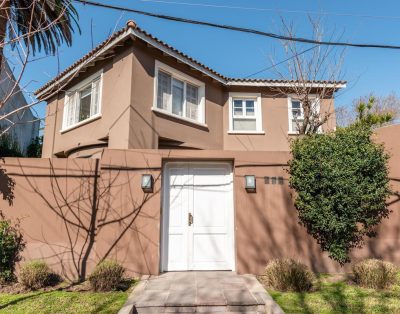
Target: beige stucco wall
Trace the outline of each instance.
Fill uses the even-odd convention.
[[[160,138],[178,141],[183,148],[258,151],[288,151],[289,146],[288,141],[288,101],[286,96],[282,96],[270,88],[262,87],[227,87],[193,70],[188,66],[164,55],[158,50],[149,48],[145,43],[138,40],[126,42],[124,47],[119,48],[114,57],[97,64],[88,71],[71,81],[66,89],[98,70],[103,69],[102,114],[101,118],[65,132],[61,133],[64,99],[64,94],[61,93],[50,100],[47,109],[44,137],[43,157],[62,156],[64,151],[66,156],[75,157],[89,156],[105,147],[120,149],[157,149]],[[192,77],[205,83],[205,118],[206,126],[197,125],[183,120],[153,111],[155,63],[156,59]],[[249,92],[262,94],[262,118],[264,134],[228,134],[229,124],[229,92]],[[333,99],[322,100],[321,110],[333,111]],[[334,114],[325,128],[332,129],[335,125]]]
[[[162,167],[165,162],[178,160],[195,161],[223,160],[232,162],[234,179],[235,243],[236,268],[239,273],[251,273],[260,274],[270,259],[282,257],[292,257],[300,260],[319,272],[339,272],[350,269],[348,264],[344,269],[329,258],[298,223],[297,214],[292,202],[285,165],[289,157],[289,152],[200,150],[105,150],[100,160],[88,159],[25,159],[7,158],[4,166],[8,176],[15,180],[14,201],[10,207],[5,200],[0,200],[0,207],[8,217],[19,218],[28,244],[23,254],[25,260],[41,258],[46,260],[53,268],[69,277],[76,277],[80,265],[72,257],[72,251],[75,258],[87,250],[87,238],[92,245],[87,260],[88,273],[100,259],[105,257],[119,260],[128,270],[129,274],[155,274],[159,273],[162,200]],[[392,214],[378,227],[378,237],[367,241],[364,247],[353,251],[352,258],[354,262],[367,257],[383,258],[400,266],[400,230],[398,224],[400,220],[400,204],[398,194],[400,190],[399,151],[395,134],[387,129],[378,132],[378,139],[385,141],[388,149],[393,154],[390,164],[392,189],[397,192],[389,201]],[[155,179],[154,193],[146,194],[140,189],[140,180],[143,173],[152,173]],[[247,193],[244,188],[244,175],[253,174],[257,179],[257,193]],[[264,176],[283,176],[284,185],[264,184]],[[91,238],[88,226],[93,217],[97,232]],[[0,189],[4,190],[6,176],[0,176]],[[98,162],[98,171],[96,176],[96,162]],[[95,179],[98,188],[94,189]],[[396,130],[400,135],[400,126]],[[68,240],[72,234],[73,241]]]
[[[102,69],[103,71],[103,83],[101,103],[101,118],[89,122],[71,130],[61,133],[63,117],[64,99],[64,92],[52,98],[47,107],[44,136],[44,140],[42,157],[46,158],[51,157],[55,154],[88,145],[104,145],[104,140],[108,138],[109,148],[128,148],[129,132],[129,110],[131,102],[131,96],[130,92],[132,77],[132,48],[129,46],[121,48],[121,52],[114,57],[110,63],[104,61],[72,80],[65,90],[94,73]],[[82,151],[80,155],[84,155],[88,152]]]

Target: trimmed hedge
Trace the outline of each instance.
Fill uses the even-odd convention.
[[[359,285],[364,287],[376,289],[383,289],[388,288],[396,282],[397,270],[395,266],[391,263],[376,259],[368,259],[360,262],[354,265],[353,268],[354,281]]]
[[[275,259],[268,263],[264,273],[266,282],[266,284],[275,290],[282,291],[288,291],[303,292],[311,290],[313,286],[313,282],[315,278],[314,274],[309,270],[307,266],[299,262],[292,259]]]
[[[124,276],[125,270],[117,261],[106,260],[98,264],[92,273],[89,277],[89,281],[91,286],[94,291],[110,291],[114,290],[119,286],[122,281]]]
[[[25,264],[21,267],[19,278],[20,282],[24,287],[28,289],[35,290],[49,286],[52,286],[56,284],[60,281],[60,277],[52,271],[46,263],[42,261],[32,261]]]

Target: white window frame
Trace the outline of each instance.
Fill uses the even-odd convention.
[[[265,134],[263,129],[262,118],[262,100],[261,93],[251,93],[229,92],[229,127],[228,134]],[[238,99],[244,100],[248,99],[254,100],[254,104],[255,108],[254,109],[256,124],[256,130],[233,130],[233,123],[234,119],[233,100]],[[240,119],[246,119],[246,117],[240,117]]]
[[[203,126],[207,126],[205,119],[205,83],[198,80],[175,69],[155,59],[154,93],[153,98],[153,105],[152,110],[179,119],[196,124],[199,124]],[[171,96],[168,101],[168,110],[162,109],[157,107],[158,89],[158,75],[159,71],[165,72],[171,76],[171,83],[174,78],[183,82],[184,82],[184,89],[183,93],[184,97],[183,110],[183,116],[172,113],[172,89],[171,92]],[[189,84],[198,87],[198,98],[199,104],[198,113],[199,115],[197,120],[187,117],[186,116],[186,94],[187,84]]]
[[[299,101],[300,103],[300,107],[302,119],[304,119],[304,112],[302,104],[298,96],[294,95],[288,95],[288,134],[299,134],[299,132],[295,130],[293,130],[292,125],[293,116],[292,109],[292,101]],[[310,98],[313,99],[315,104],[316,104],[315,108],[318,112],[319,114],[320,110],[320,100],[318,96],[316,95],[310,95]],[[322,128],[319,128],[320,133],[321,132]]]
[[[103,74],[103,70],[100,70],[74,86],[65,92],[64,103],[63,115],[62,128],[60,131],[62,133],[80,126],[97,119],[102,116],[102,100]],[[97,79],[99,77],[98,106],[98,113],[95,114],[84,120],[78,122],[74,124],[67,126],[68,112],[68,104],[72,101],[77,101],[80,92],[84,89],[92,82]],[[76,104],[75,109],[76,111]]]

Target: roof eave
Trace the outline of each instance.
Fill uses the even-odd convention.
[[[228,86],[237,86],[270,87],[292,87],[296,83],[294,82],[281,82],[267,81],[269,82],[261,81],[248,81],[232,80],[228,80],[227,85]],[[346,88],[346,83],[340,82],[326,82],[328,83],[320,82],[305,83],[305,87],[316,88],[325,88],[338,90],[339,89]]]
[[[35,94],[39,100],[47,100],[67,84],[69,83],[74,76],[87,66],[120,42],[123,41],[129,37],[139,38],[148,44],[178,60],[178,61],[188,65],[194,69],[199,71],[205,75],[222,84],[226,85],[226,80],[220,75],[214,73],[170,48],[169,48],[137,29],[134,29],[129,27],[117,37],[113,39],[98,51],[78,65],[67,72],[48,86],[42,89],[38,89]],[[57,89],[53,89],[56,85]]]
[[[56,93],[71,81],[75,76],[79,72],[97,59],[107,51],[111,48],[115,46],[120,42],[126,39],[129,34],[128,29],[112,40],[98,51],[78,65],[67,72],[59,78],[57,79],[48,86],[42,89],[38,89],[35,93],[36,97],[41,100],[46,100],[52,96]],[[58,88],[54,89],[55,85]]]

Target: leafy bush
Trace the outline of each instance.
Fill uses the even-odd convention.
[[[369,288],[380,289],[390,288],[389,287],[396,282],[397,270],[395,266],[391,263],[376,259],[368,259],[358,263],[353,266],[353,270],[354,280],[358,285]]]
[[[16,263],[21,260],[21,253],[25,247],[25,243],[19,227],[18,223],[14,224],[9,220],[5,219],[4,215],[0,211],[0,284],[5,283],[11,282],[15,280],[15,269]]]
[[[295,191],[295,206],[298,212],[300,222],[317,241],[323,250],[328,252],[330,257],[342,265],[350,261],[349,253],[352,248],[363,246],[365,236],[371,237],[375,236],[375,228],[390,212],[386,204],[386,200],[390,193],[387,162],[389,157],[385,152],[383,146],[371,141],[372,130],[370,126],[364,123],[358,123],[346,128],[340,128],[335,133],[309,135],[295,140],[291,143],[292,158],[289,163],[290,185]]]
[[[89,281],[91,286],[94,291],[108,291],[115,290],[122,281],[124,276],[125,270],[118,262],[114,261],[104,261],[99,263],[89,277]]]
[[[309,270],[307,266],[303,264],[292,259],[276,259],[269,262],[264,272],[266,284],[272,288],[279,291],[292,291],[299,292],[308,291],[312,288],[314,279],[314,274]]]
[[[22,266],[20,271],[19,278],[22,285],[26,288],[34,290],[49,286],[52,286],[56,284],[60,281],[60,277],[52,271],[46,263],[42,261],[32,261],[27,263]]]

